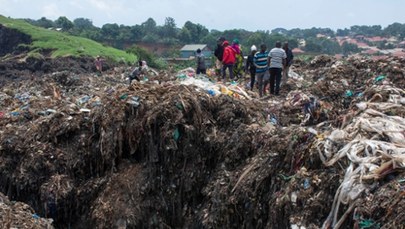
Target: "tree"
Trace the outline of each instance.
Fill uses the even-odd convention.
[[[115,45],[115,41],[120,33],[118,24],[114,23],[115,24],[106,24],[102,26],[101,31],[101,35],[102,35],[104,40],[110,45],[114,46]]]
[[[174,19],[170,17],[166,17],[164,26],[163,27],[164,35],[165,37],[176,38],[177,33],[176,24]]]
[[[266,37],[265,44],[267,45],[269,49],[271,49],[275,47],[276,42],[282,42],[287,40],[285,36],[281,34],[271,34],[267,36]]]
[[[304,51],[311,52],[320,53],[322,51],[322,47],[321,46],[318,42],[317,39],[313,38],[309,38],[306,40],[306,44],[304,49],[306,50]]]
[[[356,53],[360,51],[357,45],[355,44],[350,43],[346,42],[343,42],[342,47],[342,51],[344,55],[347,55],[352,53]]]
[[[73,23],[75,28],[79,30],[89,30],[94,28],[94,26],[91,20],[86,18],[78,18],[74,19]]]
[[[131,27],[131,36],[133,41],[140,41],[143,37],[144,35],[143,30],[141,25],[136,25]]]
[[[337,29],[337,31],[336,35],[339,36],[348,36],[350,34],[350,30],[346,28],[345,29],[341,30],[343,29]]]
[[[55,25],[58,27],[62,28],[65,31],[67,31],[73,28],[74,26],[74,25],[67,17],[63,16],[59,17],[55,22]]]
[[[119,33],[116,39],[115,46],[116,47],[121,49],[125,48],[126,44],[132,43],[133,41],[132,37],[131,28],[130,26],[120,25],[119,28]]]
[[[184,24],[183,28],[186,28],[190,33],[191,38],[190,42],[195,43],[200,43],[200,39],[201,39],[207,35],[208,35],[209,32],[208,29],[203,26],[199,24],[195,24],[189,21],[188,21]]]
[[[287,34],[288,31],[286,29],[282,28],[276,28],[272,30],[271,33],[272,33],[285,34],[283,35]]]
[[[156,23],[153,18],[148,18],[147,21],[146,21],[143,23],[141,25],[144,31],[143,30],[144,34],[146,34],[150,33],[155,34],[156,32]]]
[[[40,19],[35,22],[34,21],[34,25],[39,26],[45,28],[50,28],[54,27],[54,23],[53,21],[48,19],[45,17],[41,17]]]
[[[180,41],[183,43],[190,43],[192,39],[191,32],[185,27],[184,27],[180,30],[179,37]]]
[[[258,47],[265,42],[265,37],[263,33],[255,32],[257,33],[252,33],[247,39],[246,43],[250,45],[250,46],[252,45],[256,45]]]
[[[387,36],[395,36],[401,39],[405,38],[405,24],[398,23],[394,23],[386,27],[383,31],[383,33]]]
[[[317,39],[321,47],[322,47],[321,52],[327,54],[331,55],[339,53],[342,51],[340,46],[339,43],[333,40],[326,38],[319,38],[321,39]]]
[[[363,25],[362,26],[356,25],[350,27],[351,31],[354,35],[359,35],[370,36],[378,36],[382,35],[382,30],[380,25],[367,26]]]

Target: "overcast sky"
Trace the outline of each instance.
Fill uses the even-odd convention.
[[[231,29],[245,29],[250,31],[263,30],[271,30],[278,27],[289,29],[296,28],[308,28],[317,27],[339,29],[348,28],[353,25],[380,25],[384,27],[395,22],[405,23],[405,0],[281,0],[277,1],[271,0],[236,0],[232,1],[210,0],[131,0],[7,0],[0,0],[0,14],[14,18],[25,18],[38,19],[42,17],[54,20],[61,16],[65,16],[72,21],[76,18],[87,18],[92,20],[94,25],[99,27],[107,23],[114,23],[128,25],[142,24],[150,17],[154,19],[158,25],[163,25],[166,17],[171,17],[175,19],[177,27],[181,28],[186,21],[202,24],[209,29],[216,29],[221,31]]]

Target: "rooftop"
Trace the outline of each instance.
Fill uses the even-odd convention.
[[[202,50],[208,46],[205,44],[189,44],[184,46],[183,46],[180,51],[197,51],[195,50],[200,49]]]

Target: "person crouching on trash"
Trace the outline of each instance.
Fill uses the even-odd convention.
[[[129,83],[131,84],[134,79],[138,81],[138,82],[140,81],[140,77],[142,73],[142,67],[143,63],[142,61],[138,61],[138,65],[131,73],[129,77]]]

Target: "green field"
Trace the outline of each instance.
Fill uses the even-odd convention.
[[[51,50],[51,58],[71,56],[89,56],[93,57],[100,55],[102,58],[117,62],[133,63],[137,60],[136,56],[114,48],[105,46],[99,43],[89,39],[68,35],[62,32],[42,28],[34,26],[20,19],[11,19],[0,15],[0,24],[4,25],[5,27],[15,29],[31,36],[33,43],[28,45],[30,49],[29,55],[38,56],[36,55],[41,55],[42,51],[47,50]]]

